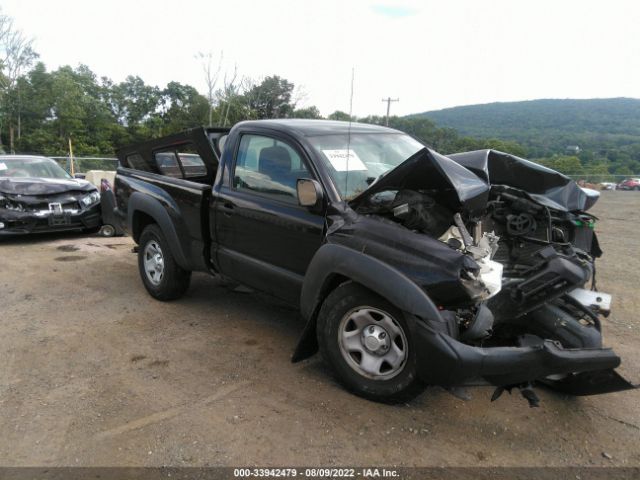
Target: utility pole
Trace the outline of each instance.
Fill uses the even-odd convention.
[[[399,98],[391,99],[393,98],[389,97],[385,99],[383,97],[382,102],[387,102],[386,119],[386,126],[390,125],[389,124],[389,122],[390,106],[391,102],[398,102],[399,100]]]

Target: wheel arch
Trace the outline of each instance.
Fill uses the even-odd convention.
[[[426,293],[419,286],[403,273],[383,261],[356,250],[336,244],[325,244],[316,252],[305,274],[300,300],[300,309],[306,325],[292,358],[293,362],[305,359],[317,352],[318,346],[315,332],[318,314],[321,306],[331,292],[340,285],[348,281],[357,283],[377,294],[411,316],[423,319],[436,321],[441,318],[436,306]]]
[[[181,241],[175,225],[168,212],[157,199],[136,192],[131,195],[128,205],[128,226],[134,240],[137,244],[145,227],[153,223],[158,225],[168,243],[172,253],[179,266],[186,270],[191,270],[189,261],[190,255],[190,248],[187,241]]]

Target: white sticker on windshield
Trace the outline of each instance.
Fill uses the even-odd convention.
[[[336,171],[342,172],[345,171],[366,171],[367,168],[354,151],[350,149],[340,149],[336,150],[322,150],[322,151]]]
[[[8,169],[5,163],[1,162],[0,163],[0,171],[6,170]]]

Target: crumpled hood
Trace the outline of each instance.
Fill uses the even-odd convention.
[[[16,195],[44,195],[55,194],[74,191],[90,192],[98,189],[95,186],[86,180],[78,179],[63,179],[41,178],[18,178],[0,177],[0,193]]]
[[[490,189],[488,184],[471,171],[450,159],[428,148],[424,148],[387,173],[349,203],[354,208],[376,193],[387,190],[432,190],[442,203],[451,209],[471,214],[480,213],[486,206]]]
[[[597,200],[600,194],[596,191],[582,188],[570,178],[554,170],[516,156],[495,150],[487,149],[448,155],[448,157],[473,172],[487,184],[494,185],[504,185],[522,190],[528,193],[531,198],[541,204],[554,209],[564,211],[587,211]]]

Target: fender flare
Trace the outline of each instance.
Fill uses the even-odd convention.
[[[138,192],[134,192],[129,199],[127,213],[127,224],[130,232],[133,234],[133,220],[136,212],[142,212],[154,219],[160,228],[168,243],[170,250],[179,266],[186,270],[192,270],[189,260],[190,256],[190,247],[186,241],[182,241],[177,232],[175,223],[172,219],[166,207],[164,207],[158,199]]]
[[[409,318],[415,318],[438,324],[443,322],[437,307],[425,292],[405,274],[380,260],[361,252],[341,245],[331,244],[324,244],[315,254],[308,268],[304,278],[300,300],[301,312],[307,323],[292,358],[293,363],[312,356],[318,349],[316,334],[316,320],[322,303],[337,276],[346,278],[364,286],[387,300],[407,314]]]

